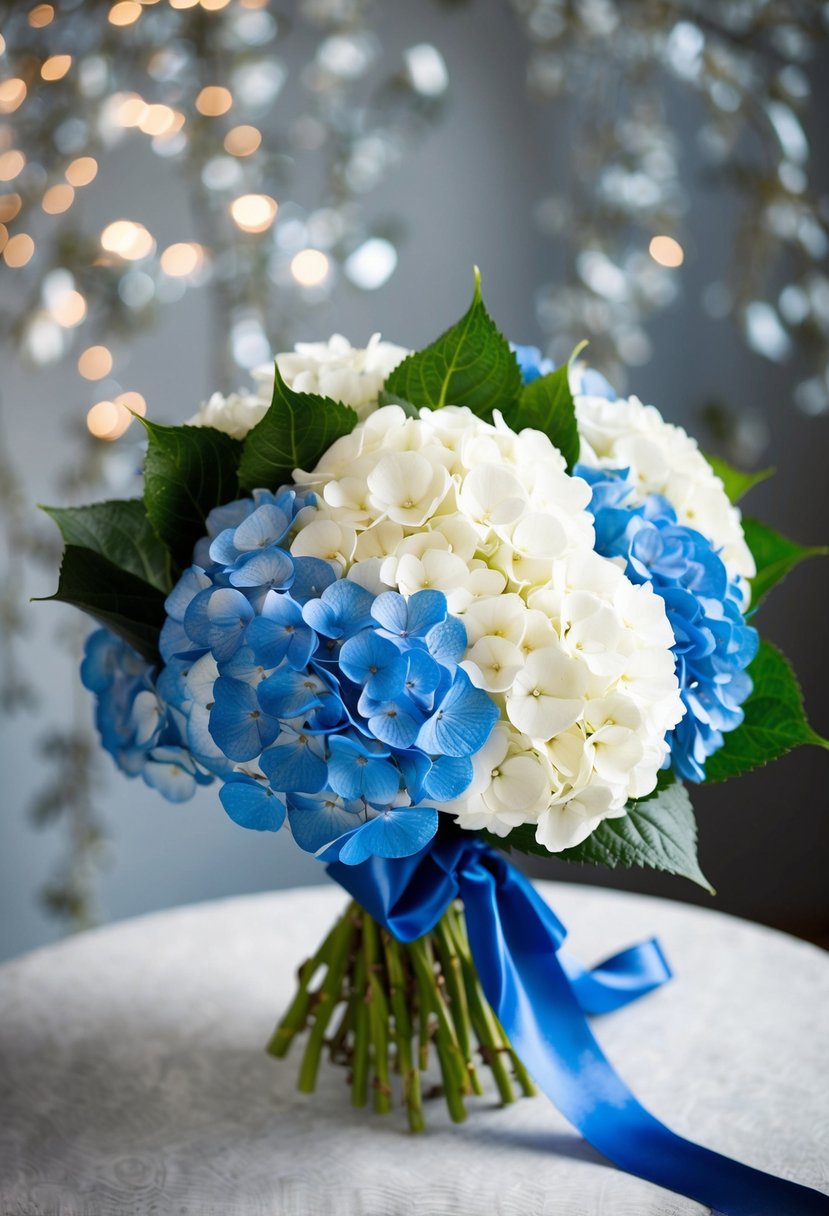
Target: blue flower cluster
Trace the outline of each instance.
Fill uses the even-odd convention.
[[[633,490],[626,470],[599,470],[579,465],[573,471],[589,483],[593,492],[589,509],[595,518],[596,550],[607,558],[624,558],[626,575],[633,583],[649,583],[663,599],[675,640],[673,648],[685,714],[669,737],[672,767],[681,779],[704,781],[706,758],[723,745],[723,734],[738,727],[743,719],[742,705],[753,686],[745,669],[757,653],[758,633],[743,620],[741,585],[730,577],[712,542],[698,531],[678,523],[675,510],[665,497],[652,493],[636,506],[630,502]]]
[[[104,748],[113,756],[119,768],[131,777],[140,775],[146,784],[159,791],[170,801],[181,802],[191,798],[197,785],[213,779],[199,769],[188,749],[183,743],[181,718],[161,699],[156,686],[156,670],[122,640],[107,629],[98,629],[88,638],[81,667],[82,684],[96,695],[95,720]]]
[[[225,779],[220,798],[231,819],[249,828],[277,831],[287,817],[300,846],[354,864],[372,855],[403,856],[420,850],[437,831],[436,804],[459,796],[472,780],[471,756],[484,745],[500,712],[486,693],[474,687],[459,663],[468,642],[462,621],[449,615],[444,594],[426,589],[407,599],[392,591],[375,596],[321,559],[291,555],[288,536],[308,499],[288,488],[275,495],[264,491],[211,512],[207,537],[196,547],[195,560],[169,596],[160,645],[166,665],[158,684],[163,696],[184,719],[188,746],[199,765]]]

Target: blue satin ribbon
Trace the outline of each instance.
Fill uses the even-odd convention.
[[[527,880],[503,856],[476,839],[456,832],[441,833],[422,853],[400,859],[373,858],[357,866],[330,864],[327,871],[380,923],[400,941],[411,941],[432,930],[453,898],[463,899],[471,951],[484,992],[518,1055],[547,1097],[592,1145],[623,1170],[702,1203],[723,1216],[829,1216],[829,1198],[809,1188],[768,1175],[679,1137],[647,1112],[617,1074],[591,1032],[585,1014],[615,1010],[667,980],[671,974],[656,942],[645,942],[588,971],[559,952],[567,931]]]

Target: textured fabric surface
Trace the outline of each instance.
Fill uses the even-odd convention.
[[[295,966],[310,952],[345,901],[334,885],[182,908],[103,929],[29,955],[0,969],[0,1212],[5,1216],[231,1216],[693,1216],[706,1211],[700,1205],[618,1172],[580,1139],[544,1098],[525,1099],[499,1110],[494,1093],[471,1102],[468,1123],[453,1127],[440,1100],[427,1104],[428,1133],[410,1137],[402,1110],[385,1117],[351,1109],[342,1071],[323,1063],[318,1092],[309,1097],[294,1092],[299,1055],[275,1062],[262,1053],[276,1017],[291,997]],[[538,884],[569,930],[568,948],[587,963],[657,932],[677,974],[670,984],[623,1011],[595,1020],[597,1033],[610,1058],[646,1106],[680,1134],[769,1171],[829,1192],[829,1044],[819,1025],[829,999],[829,961],[819,950],[779,934],[714,913],[652,899],[565,885]]]

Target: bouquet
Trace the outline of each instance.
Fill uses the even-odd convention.
[[[559,368],[501,336],[483,304],[477,273],[473,303],[461,320],[418,354],[374,339],[362,351],[340,338],[298,347],[258,374],[256,391],[213,397],[185,427],[148,422],[143,499],[50,510],[67,543],[55,598],[83,608],[102,625],[88,640],[80,678],[93,695],[100,739],[121,770],[180,802],[213,781],[226,814],[249,831],[288,830],[353,898],[300,975],[295,996],[268,1048],[281,1057],[306,1030],[298,1087],[313,1090],[323,1052],[347,1070],[353,1104],[384,1112],[403,1102],[412,1131],[424,1128],[424,1076],[434,1056],[450,1115],[459,1121],[488,1071],[505,1103],[540,1086],[592,1143],[623,1168],[731,1213],[826,1211],[822,1198],[681,1140],[641,1107],[601,1052],[584,1015],[618,1008],[668,979],[668,965],[652,940],[587,971],[560,949],[565,929],[507,857],[515,849],[610,866],[648,865],[708,885],[698,866],[688,784],[731,778],[801,744],[827,745],[808,725],[795,677],[783,655],[756,632],[755,609],[772,586],[810,551],[743,517],[735,502],[759,479],[703,455],[692,438],[635,398],[621,399],[579,356]]]

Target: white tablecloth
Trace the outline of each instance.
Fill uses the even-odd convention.
[[[439,1099],[428,1105],[428,1133],[411,1137],[402,1110],[385,1117],[351,1109],[343,1071],[323,1063],[318,1093],[308,1097],[294,1092],[298,1053],[276,1062],[262,1053],[273,1023],[291,996],[295,965],[310,952],[345,900],[334,885],[181,908],[109,927],[42,950],[0,968],[0,1214],[15,1216],[450,1216],[691,1216],[707,1209],[617,1171],[580,1139],[542,1096],[499,1109],[494,1095],[471,1101],[467,1123],[452,1126]],[[829,1065],[825,1017],[829,1002],[829,959],[814,947],[747,923],[672,903],[582,887],[539,884],[570,930],[569,948],[587,963],[657,932],[677,974],[669,986],[594,1024],[610,1057],[643,1102],[678,1133],[770,1171],[829,1192]]]

